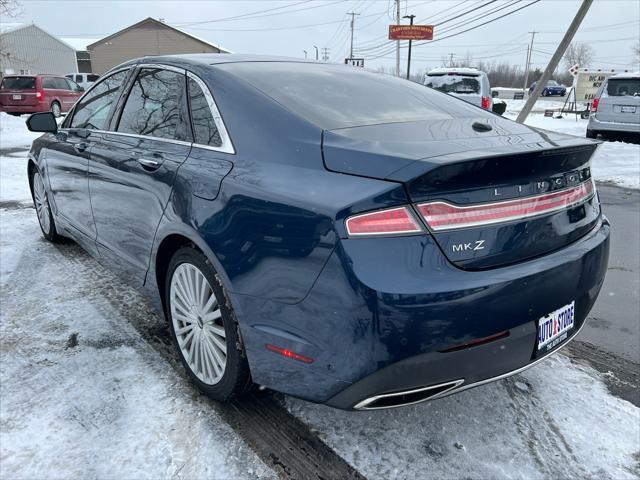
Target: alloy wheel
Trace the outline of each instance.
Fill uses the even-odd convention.
[[[40,173],[35,173],[33,183],[34,201],[38,218],[42,229],[45,235],[49,234],[51,229],[49,204],[48,202],[47,195],[42,178]]]
[[[55,101],[52,105],[51,110],[54,115],[56,118],[61,116],[61,109],[60,105],[56,102]]]
[[[190,263],[182,263],[175,270],[171,279],[170,292],[171,319],[180,351],[193,374],[204,384],[213,385],[219,382],[224,375],[227,357],[227,348],[226,335],[219,302],[204,274],[194,265]]]

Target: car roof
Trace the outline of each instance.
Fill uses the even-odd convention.
[[[636,71],[638,72],[625,72],[614,75],[608,78],[623,79],[631,79],[640,78],[640,71]]]
[[[184,54],[153,56],[147,56],[126,62],[122,66],[144,62],[145,63],[170,63],[176,65],[213,65],[229,63],[254,62],[281,62],[304,63],[323,63],[312,60],[289,57],[272,56],[264,55],[242,54],[207,53],[201,54]]]
[[[486,73],[482,71],[475,68],[465,67],[454,67],[448,68],[444,67],[441,67],[430,70],[426,75],[436,74],[457,73],[471,75],[481,75]]]

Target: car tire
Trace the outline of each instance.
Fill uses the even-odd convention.
[[[55,243],[61,240],[60,234],[58,235],[54,219],[51,210],[45,185],[41,174],[36,170],[31,178],[32,196],[39,224],[43,235],[47,240]]]
[[[590,129],[587,129],[586,132],[586,138],[590,138],[593,139],[597,138],[598,132]]]
[[[203,393],[214,400],[226,401],[247,391],[252,385],[249,368],[240,334],[238,323],[231,305],[217,274],[210,261],[199,251],[192,247],[183,247],[174,254],[168,268],[165,285],[166,310],[173,341],[181,361],[189,377]]]
[[[53,101],[51,105],[51,111],[57,119],[58,118],[60,117],[62,113],[60,104],[56,101]]]

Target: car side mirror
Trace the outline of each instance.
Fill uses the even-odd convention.
[[[54,114],[51,112],[43,112],[30,115],[26,122],[27,127],[29,131],[37,132],[54,133],[58,132],[58,126]]]
[[[85,91],[84,87],[80,86],[78,86],[76,90],[76,91],[80,92],[84,92]]]

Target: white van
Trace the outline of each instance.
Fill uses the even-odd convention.
[[[423,83],[424,85],[444,92],[487,110],[491,111],[493,106],[490,84],[486,73],[474,68],[438,68],[430,71],[424,76]]]
[[[64,76],[72,80],[78,84],[85,89],[86,89],[98,79],[99,75],[91,73],[71,73]]]

